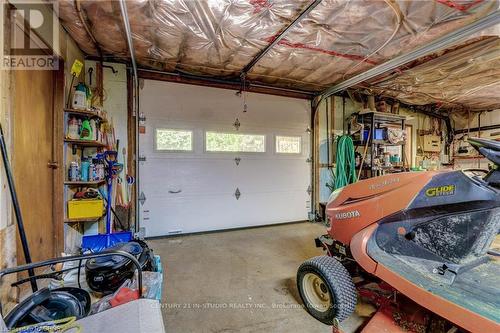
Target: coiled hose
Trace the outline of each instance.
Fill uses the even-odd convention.
[[[338,138],[337,145],[336,161],[335,180],[335,189],[341,188],[349,184],[355,183],[357,180],[355,166],[355,151],[354,144],[352,138],[348,135],[343,135]]]
[[[79,333],[82,331],[82,327],[76,323],[77,318],[73,316],[74,317],[70,317],[49,322],[45,322],[26,326],[14,329],[7,332],[12,333],[24,333],[53,332],[62,333],[64,332]]]

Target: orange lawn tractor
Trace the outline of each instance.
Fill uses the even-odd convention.
[[[326,255],[307,260],[298,269],[297,284],[300,295],[307,310],[314,318],[339,330],[346,325],[341,323],[353,315],[357,304],[370,304],[373,310],[353,331],[374,332],[500,332],[500,263],[497,249],[491,247],[500,228],[500,142],[482,139],[469,139],[470,143],[495,166],[487,172],[472,170],[433,172],[413,172],[392,174],[357,182],[333,192],[326,207],[328,233],[316,239],[316,244],[326,250]]]

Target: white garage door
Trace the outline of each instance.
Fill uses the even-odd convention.
[[[309,144],[310,136],[307,130],[310,117],[309,101],[259,94],[247,94],[248,112],[243,113],[243,101],[234,91],[213,88],[146,80],[140,96],[140,110],[146,118],[145,124],[146,132],[140,136],[140,154],[147,159],[140,166],[141,190],[147,199],[141,207],[141,221],[148,237],[218,230],[306,220],[310,204],[308,190],[310,183]]]

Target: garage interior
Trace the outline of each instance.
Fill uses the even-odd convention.
[[[3,53],[0,75],[1,162],[0,167],[0,331],[126,332],[500,332],[500,237],[500,34],[500,2],[496,0],[66,0],[4,0],[1,5]]]

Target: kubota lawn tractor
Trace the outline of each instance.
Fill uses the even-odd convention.
[[[325,210],[329,224],[328,233],[316,239],[317,246],[323,247],[328,255],[313,258],[303,263],[297,273],[298,290],[306,308],[311,315],[326,324],[336,326],[353,314],[357,303],[370,305],[374,310],[356,329],[365,332],[477,332],[486,333],[500,332],[500,263],[497,250],[491,246],[499,231],[500,221],[500,142],[482,139],[469,139],[470,143],[494,164],[493,169],[483,175],[477,170],[437,172],[417,172],[393,174],[361,181],[333,192]]]

